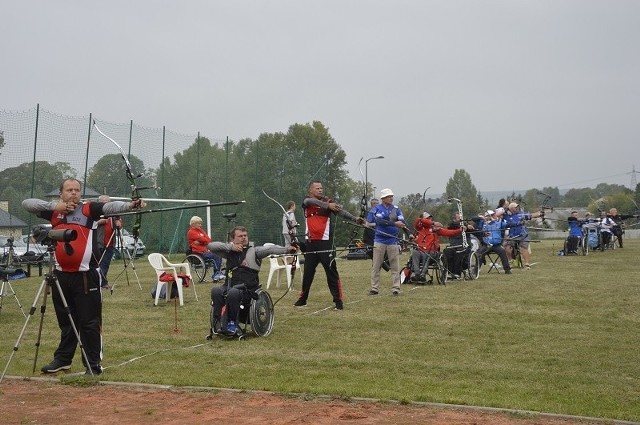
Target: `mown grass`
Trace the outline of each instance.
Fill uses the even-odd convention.
[[[345,311],[333,311],[323,271],[319,268],[307,308],[292,308],[297,293],[289,293],[276,307],[276,320],[272,336],[264,338],[249,337],[246,341],[220,340],[207,341],[209,309],[208,296],[212,283],[198,284],[199,301],[195,302],[191,288],[186,290],[186,305],[177,309],[179,333],[174,332],[175,309],[172,303],[155,306],[149,292],[155,275],[144,258],[136,261],[136,271],[144,290],[139,289],[134,273],[129,269],[130,285],[122,274],[113,294],[104,293],[105,372],[102,379],[175,385],[225,387],[274,391],[281,393],[330,394],[339,397],[367,397],[408,401],[426,401],[519,409],[626,420],[640,420],[640,272],[638,261],[640,241],[628,240],[623,249],[580,257],[556,257],[562,241],[546,241],[533,245],[532,270],[515,270],[512,275],[482,273],[477,281],[453,281],[444,286],[404,286],[400,297],[391,297],[389,275],[384,274],[382,295],[368,297],[370,261],[337,260],[344,289]],[[0,365],[3,369],[25,321],[12,297],[6,297],[0,316]],[[41,299],[9,368],[9,375],[31,375],[40,314]],[[37,369],[50,360],[58,339],[56,319],[49,299]],[[12,282],[26,311],[31,305],[42,278],[32,278]],[[112,263],[111,280],[122,270],[122,262]],[[275,300],[285,292],[283,286],[269,290]],[[79,357],[75,358],[73,371],[82,371]],[[260,279],[266,284],[268,265],[264,266]],[[302,271],[298,270],[294,282],[299,290]]]

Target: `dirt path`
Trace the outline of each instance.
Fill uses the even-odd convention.
[[[265,393],[251,393],[224,391],[205,391],[117,385],[97,385],[85,386],[63,385],[54,381],[6,379],[0,386],[1,420],[2,424],[47,424],[76,423],[101,425],[148,424],[206,424],[219,422],[233,424],[357,424],[405,424],[534,425],[573,425],[589,423],[574,419],[521,415],[465,409],[369,402],[359,402],[318,398],[287,397]]]

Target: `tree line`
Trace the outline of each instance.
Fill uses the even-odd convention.
[[[322,181],[327,195],[356,215],[360,214],[365,182],[350,179],[346,167],[346,153],[331,135],[327,127],[319,121],[305,124],[292,124],[286,132],[264,133],[257,138],[213,143],[206,137],[197,137],[190,146],[170,157],[165,157],[160,164],[147,165],[139,158],[133,155],[128,158],[136,175],[142,175],[135,181],[138,187],[160,187],[142,190],[142,198],[185,199],[205,199],[210,202],[247,201],[244,205],[216,209],[212,214],[212,238],[224,240],[227,232],[235,224],[246,225],[252,239],[258,243],[282,241],[281,208],[264,196],[263,191],[284,204],[291,199],[299,205],[306,194],[309,183],[315,180]],[[42,198],[58,189],[59,182],[68,177],[78,178],[79,173],[66,162],[37,161],[25,163],[0,171],[0,198],[9,201],[9,213],[33,225],[34,218],[21,209],[20,202],[29,197]],[[447,202],[450,197],[462,200],[466,219],[494,206],[481,196],[465,169],[456,169],[447,183],[445,193],[434,197],[426,192],[411,194],[396,200],[411,227],[420,213],[427,211],[444,222],[456,209],[455,203]],[[509,197],[534,212],[539,206],[541,192],[550,196],[548,206],[585,207],[593,211],[615,206],[621,211],[635,211],[640,197],[638,188],[633,192],[622,186],[602,183],[594,188],[572,189],[562,196],[557,187],[532,188],[521,194],[512,193]],[[205,216],[204,208],[144,215],[141,236],[149,249],[165,252],[181,252],[186,248],[185,235],[191,215]],[[131,186],[124,174],[124,162],[118,153],[103,155],[89,168],[85,187],[113,196],[131,197]],[[353,227],[336,220],[334,231],[337,246],[345,246],[362,233],[353,231]],[[237,213],[234,219],[224,218],[223,213]],[[297,209],[298,221],[302,222],[302,211]],[[153,204],[154,208],[176,204]],[[128,217],[125,226],[129,225],[134,218]],[[0,149],[6,141],[0,136]],[[370,185],[365,193],[374,193]]]

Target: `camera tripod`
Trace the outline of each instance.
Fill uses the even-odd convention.
[[[9,276],[17,271],[17,269],[13,269],[8,267],[0,266],[0,277],[2,281],[0,288],[0,313],[1,313],[3,305],[4,298],[12,295],[15,299],[22,313],[25,318],[27,317],[19,300],[14,289],[9,280]]]
[[[117,227],[115,231],[112,236],[116,235],[118,242],[119,247],[120,255],[123,260],[124,269],[117,275],[111,288],[111,293],[113,293],[114,288],[124,272],[127,282],[128,287],[130,283],[128,272],[128,267],[130,266],[136,278],[140,290],[142,290],[140,280],[137,274],[134,261],[135,261],[135,252],[137,248],[134,244],[134,250],[133,257],[125,246],[121,228]],[[125,252],[128,258],[128,260],[125,256]]]
[[[26,329],[31,318],[34,315],[39,298],[43,294],[42,304],[40,308],[41,314],[37,339],[35,344],[36,349],[33,366],[32,374],[35,374],[39,351],[48,295],[52,289],[51,288],[55,287],[63,303],[64,309],[67,314],[72,328],[79,345],[82,356],[92,377],[94,371],[89,367],[90,363],[81,340],[80,335],[72,316],[67,302],[59,282],[53,272],[53,260],[55,248],[55,241],[48,245],[47,250],[49,254],[49,268],[37,292],[31,307],[9,358],[0,378],[0,384],[6,373],[15,354],[18,350],[21,341],[24,336]]]

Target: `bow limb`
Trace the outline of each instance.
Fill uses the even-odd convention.
[[[468,247],[468,242],[466,232],[466,227],[464,223],[463,211],[462,206],[462,202],[460,199],[451,197],[447,200],[450,202],[456,202],[458,213],[460,217],[460,228],[462,229],[462,233],[463,247],[466,248]]]
[[[113,139],[100,130],[95,120],[93,120],[93,126],[97,132],[110,141],[117,147],[125,164],[126,175],[131,187],[131,199],[134,203],[140,200],[139,189],[136,184],[136,178],[140,177],[141,174],[136,176],[133,171],[131,164],[123,148]],[[137,214],[132,230],[132,235],[134,239],[134,243],[136,246],[140,235],[140,233],[142,219],[141,215]]]
[[[363,187],[363,194],[360,200],[360,212],[359,216],[361,219],[366,220],[368,211],[367,187],[366,186],[367,183],[361,167],[361,164],[364,158],[362,156],[358,164],[358,169],[360,173],[362,181]],[[359,231],[357,228],[354,228],[351,234],[347,245],[352,245],[354,241],[358,235]]]

